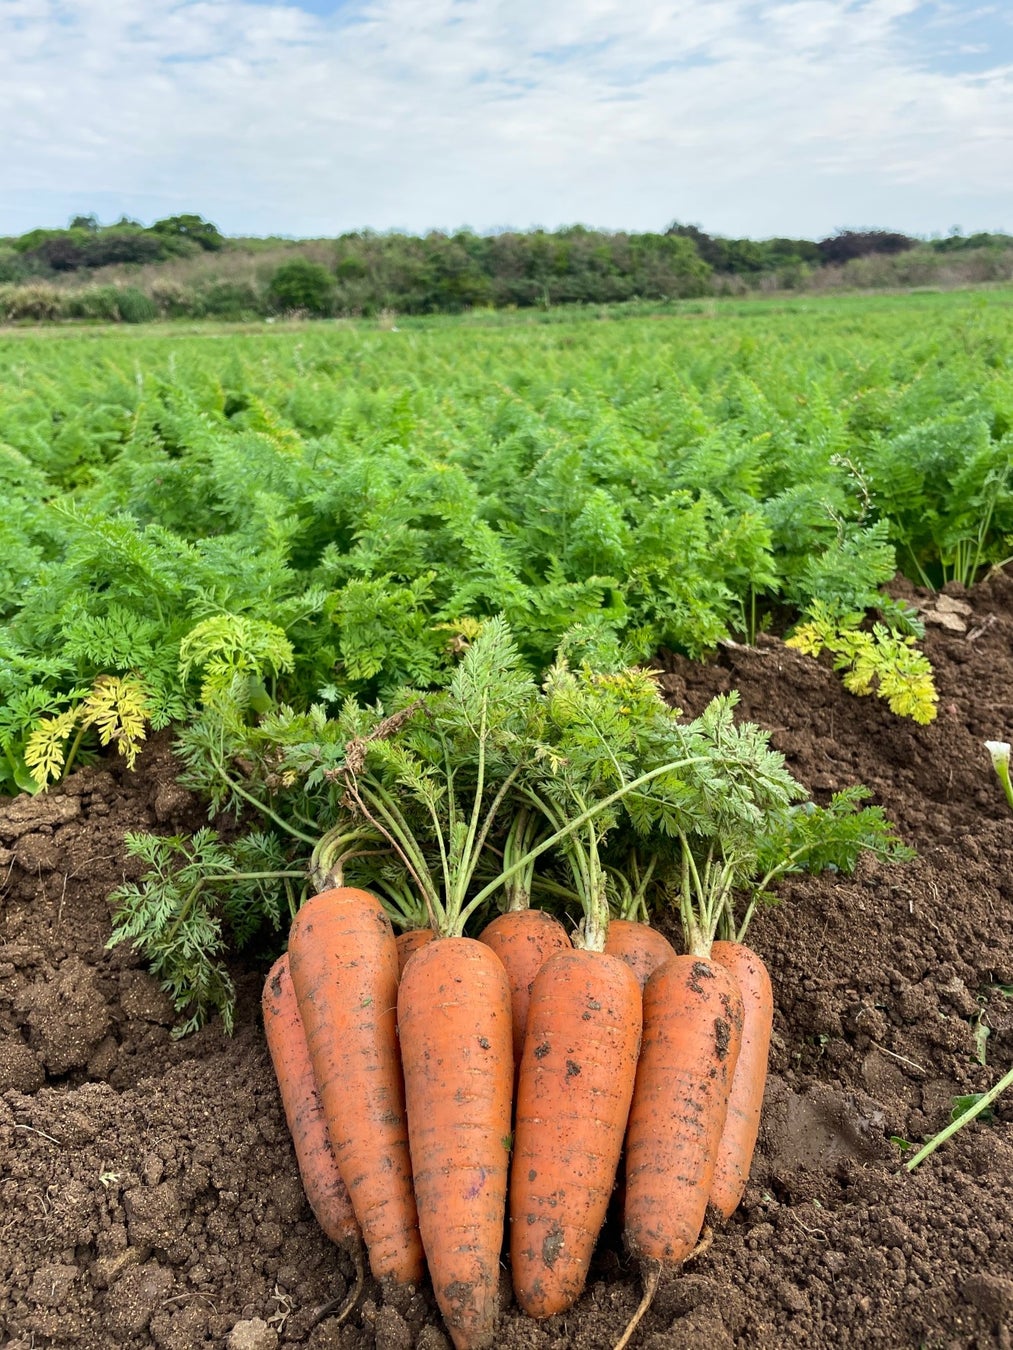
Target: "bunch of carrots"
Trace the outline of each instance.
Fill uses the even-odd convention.
[[[580,1296],[622,1162],[625,1241],[645,1273],[644,1311],[663,1272],[678,1270],[700,1243],[706,1222],[729,1218],[744,1193],[759,1125],[773,1012],[770,976],[743,939],[758,900],[785,871],[831,864],[848,869],[864,848],[891,857],[897,845],[878,811],[858,808],[861,792],[842,793],[826,808],[813,807],[758,728],[732,720],[733,697],[720,698],[688,724],[664,704],[652,675],[639,669],[573,670],[561,659],[538,688],[525,672],[504,624],[492,620],[466,652],[448,689],[432,695],[399,694],[389,715],[347,704],[330,746],[274,748],[273,772],[297,770],[341,785],[344,817],[320,839],[312,868],[319,890],[301,905],[262,998],[266,1032],[307,1197],[325,1233],[354,1253],[362,1242],[377,1280],[417,1286],[426,1271],[457,1350],[479,1350],[494,1339],[505,1219],[514,1294],[523,1311],[539,1319],[563,1312]],[[652,911],[679,914],[682,955],[647,920]]]

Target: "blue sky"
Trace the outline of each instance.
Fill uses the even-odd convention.
[[[65,223],[72,214],[94,212],[105,222],[126,214],[146,222],[177,211],[199,211],[230,234],[328,235],[354,229],[523,228],[580,222],[609,228],[662,229],[676,219],[729,235],[821,237],[837,228],[883,226],[916,234],[1013,228],[1013,4],[961,0],[635,0],[205,0],[0,0],[0,234]]]

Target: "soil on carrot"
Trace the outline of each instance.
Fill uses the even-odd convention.
[[[941,695],[938,721],[924,729],[894,717],[879,700],[847,696],[833,671],[766,638],[755,648],[726,646],[709,666],[667,659],[663,682],[674,703],[695,715],[716,691],[739,688],[742,714],[772,730],[775,744],[819,800],[856,781],[868,785],[919,857],[899,868],[864,863],[856,877],[793,878],[754,924],[751,941],[769,963],[778,1002],[770,1080],[758,1153],[744,1203],[702,1256],[663,1287],[633,1341],[642,1350],[775,1346],[1006,1347],[1013,1334],[1013,1092],[908,1175],[904,1151],[946,1125],[957,1097],[988,1089],[1013,1063],[1013,820],[982,744],[1013,729],[1013,579],[999,575],[970,594],[948,596],[926,639]],[[50,795],[0,804],[0,1347],[129,1347],[348,1350],[433,1350],[449,1347],[428,1289],[386,1303],[374,1285],[344,1326],[316,1311],[346,1291],[353,1271],[317,1229],[303,1199],[258,1020],[259,991],[268,956],[237,971],[242,1000],[231,1040],[215,1024],[187,1040],[172,1039],[172,1010],[137,958],[124,947],[108,951],[108,894],[130,868],[121,846],[125,829],[190,830],[204,818],[200,805],[176,785],[169,745],[156,738],[132,775],[112,759],[82,771]],[[585,1294],[568,1315],[537,1324],[516,1311],[505,1272],[500,1350],[604,1350],[614,1343],[639,1300],[639,1280],[609,1222]]]

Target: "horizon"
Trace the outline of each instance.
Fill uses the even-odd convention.
[[[506,234],[528,234],[540,232],[556,234],[577,230],[610,235],[664,234],[677,227],[693,228],[712,238],[726,240],[746,240],[759,243],[780,239],[817,243],[821,239],[797,234],[775,235],[731,235],[709,230],[698,220],[672,220],[663,228],[630,229],[625,227],[607,228],[576,221],[549,227],[534,225],[528,227],[494,226],[481,230],[465,225],[417,231],[396,228],[378,229],[368,226],[346,230],[334,235],[311,235],[303,236],[274,232],[262,234],[228,234],[220,230],[221,237],[232,243],[248,241],[263,243],[306,244],[334,242],[344,237],[369,236],[399,236],[422,238],[431,233],[451,237],[462,233],[482,238],[492,238]],[[821,238],[827,239],[843,233],[903,234],[917,243],[928,243],[948,237],[967,237],[980,233],[1006,235],[1005,231],[965,231],[960,227],[952,227],[947,231],[920,232],[910,233],[894,229],[891,225],[864,224],[835,231]],[[74,213],[65,224],[38,224],[18,234],[0,234],[0,239],[16,239],[36,231],[57,232],[70,229],[75,219],[94,219],[98,230],[112,230],[122,223],[150,230],[156,222],[127,217],[105,221],[98,219],[96,213],[82,210]],[[175,213],[196,215],[217,229],[217,223],[198,211]]]

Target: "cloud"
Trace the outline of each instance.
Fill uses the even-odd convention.
[[[2,0],[0,15],[0,231],[57,223],[73,211],[126,212],[146,219],[175,210],[200,210],[229,232],[334,233],[343,229],[582,222],[632,228],[663,228],[674,216],[732,234],[825,233],[838,224],[880,224],[926,232],[960,219],[967,229],[1013,225],[1013,56],[1003,48],[1004,10],[910,0],[785,0],[777,5],[734,0],[555,0],[350,0],[328,14],[262,0]]]

